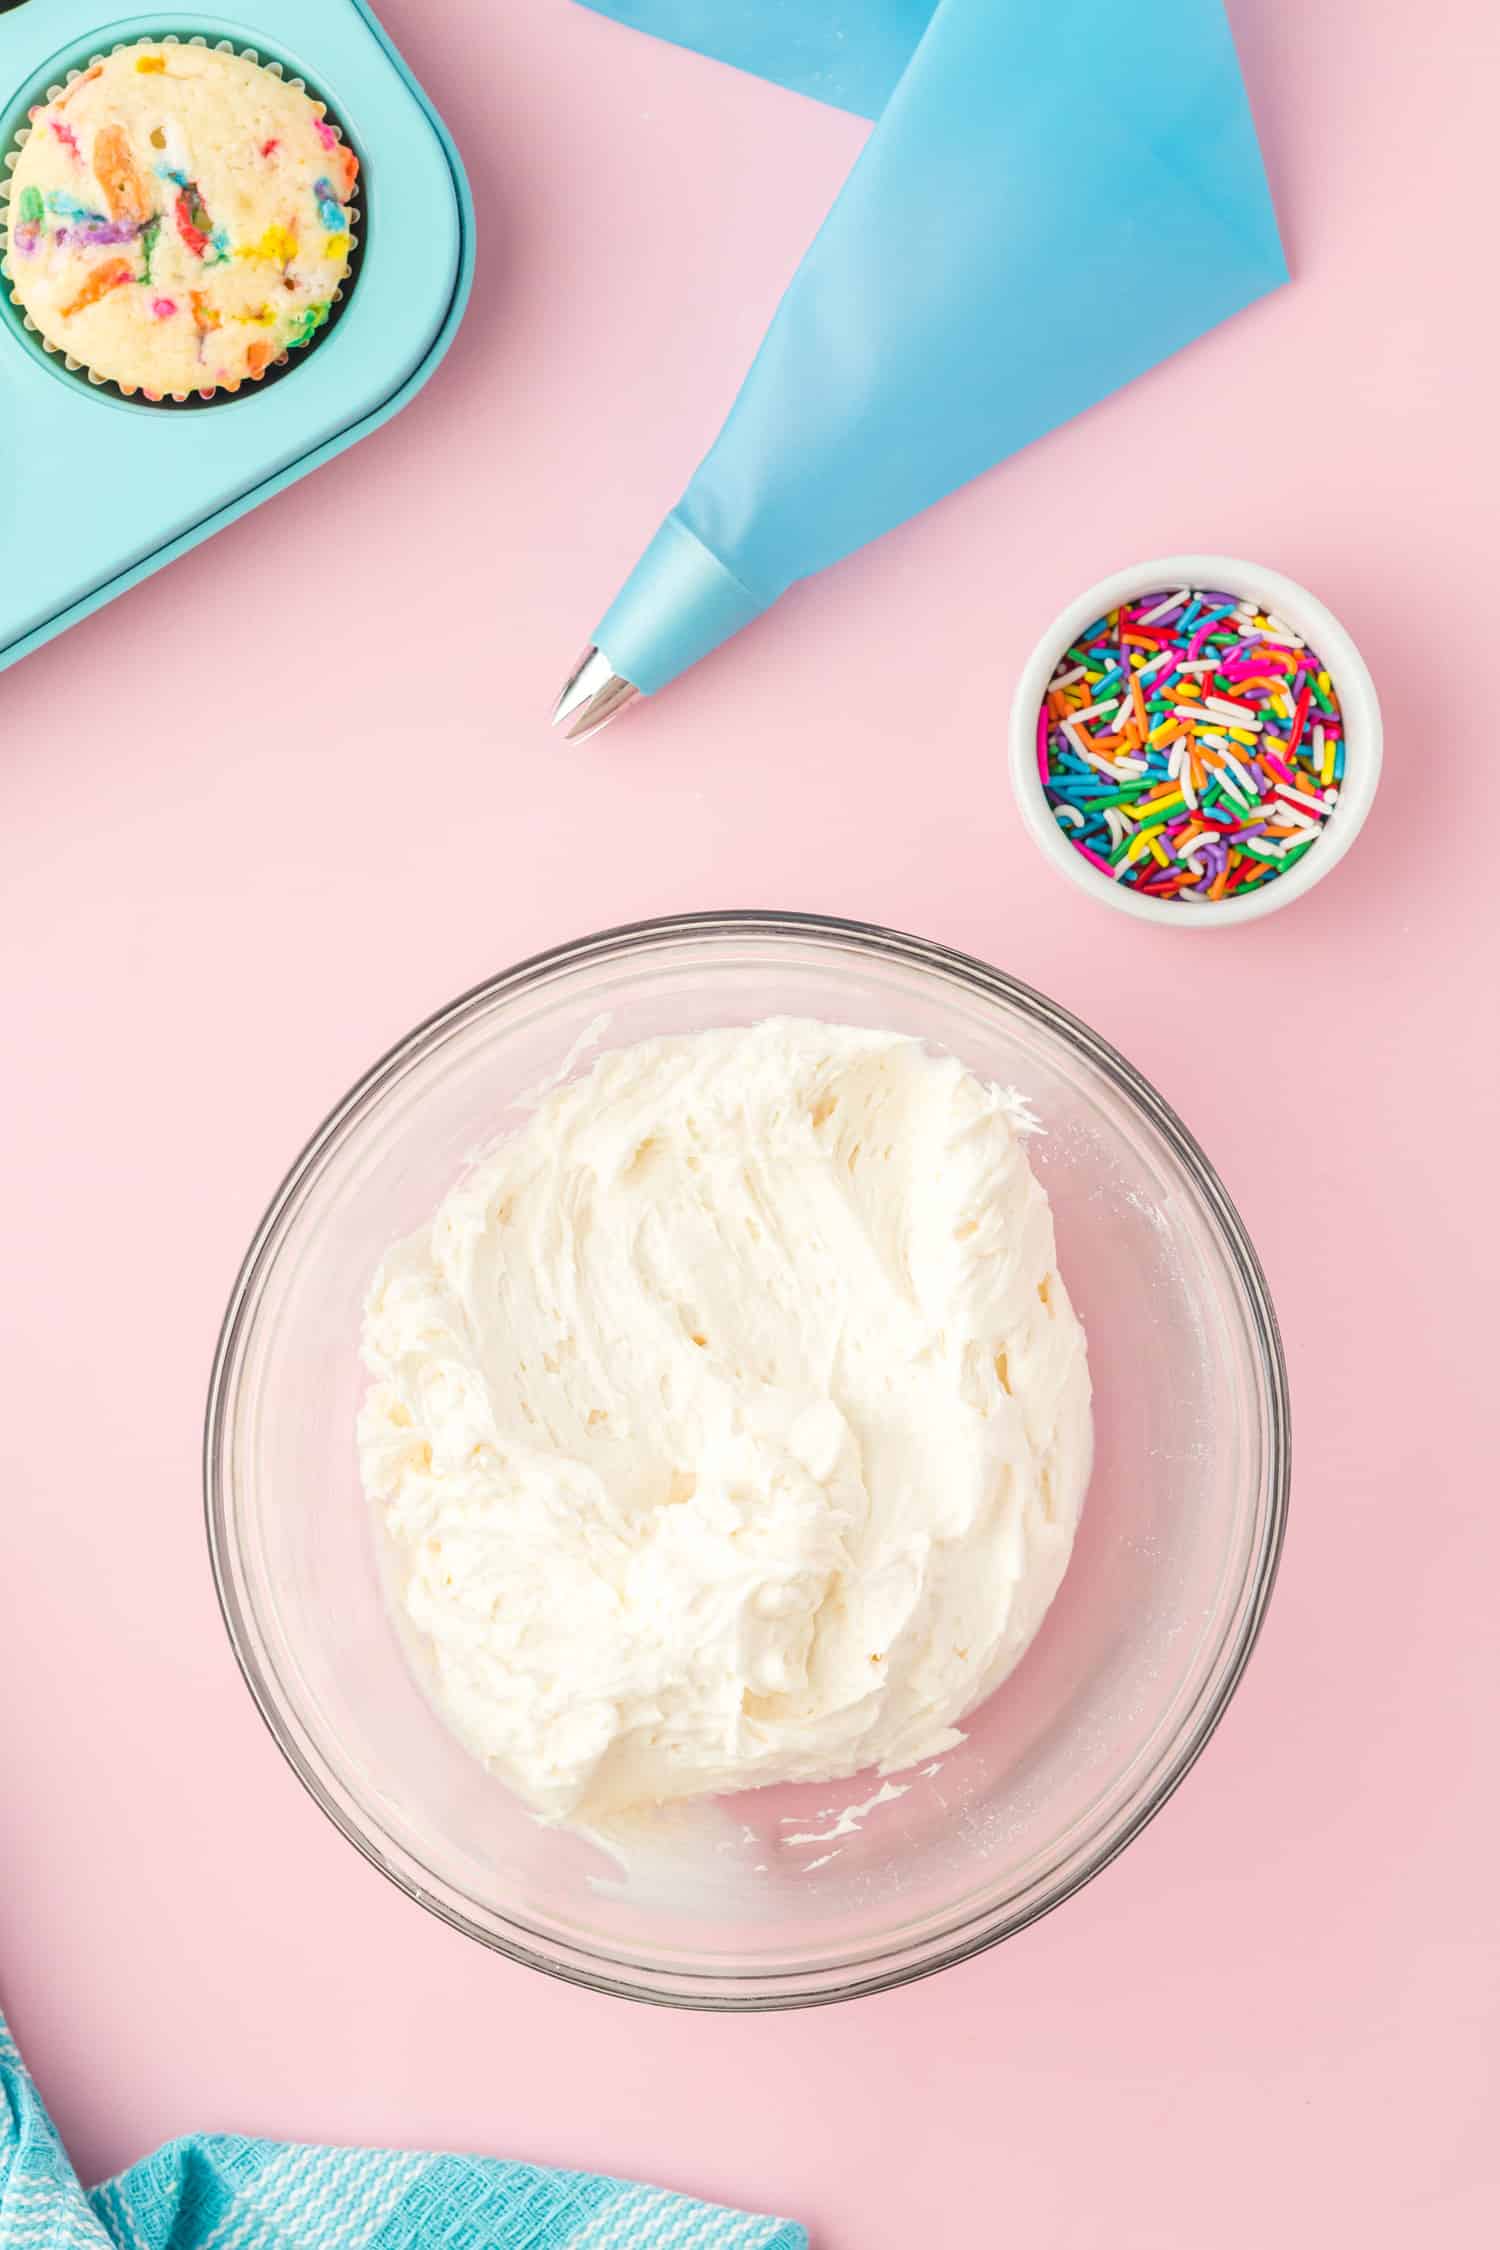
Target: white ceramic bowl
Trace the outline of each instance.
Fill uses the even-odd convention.
[[[1300,899],[1344,858],[1368,815],[1380,775],[1383,735],[1379,701],[1368,668],[1350,635],[1326,605],[1293,580],[1261,565],[1223,555],[1180,554],[1143,562],[1100,581],[1067,605],[1037,642],[1018,683],[1011,714],[1010,757],[1012,783],[1025,825],[1046,857],[1073,883],[1099,901],[1141,919],[1185,929],[1226,928],[1270,914]],[[1037,714],[1059,657],[1091,622],[1121,603],[1187,585],[1221,590],[1263,604],[1319,653],[1332,677],[1345,720],[1346,768],[1337,804],[1326,823],[1323,837],[1287,872],[1245,895],[1217,902],[1149,898],[1102,873],[1069,842],[1047,800],[1037,767]]]

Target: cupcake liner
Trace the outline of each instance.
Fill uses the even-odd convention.
[[[116,43],[72,67],[38,93],[27,119],[0,157],[0,281],[22,325],[41,350],[94,390],[108,391],[133,403],[157,406],[198,406],[226,402],[287,370],[325,337],[337,316],[336,311],[304,342],[282,351],[258,376],[196,390],[159,393],[100,374],[47,337],[22,303],[9,263],[13,174],[22,149],[29,140],[36,111],[57,98],[91,69],[112,57],[139,48],[192,46],[241,57],[307,97],[338,142],[344,133],[319,93],[275,58],[228,39],[211,40],[206,34],[153,36],[148,34]],[[332,308],[342,305],[357,278],[362,242],[359,226],[361,215],[356,184],[348,202],[350,245],[348,270],[330,298]]]

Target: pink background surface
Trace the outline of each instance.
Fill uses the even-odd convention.
[[[623,2171],[807,2219],[819,2250],[1010,2240],[1051,2250],[1260,2250],[1269,2241],[1477,2244],[1500,2213],[1482,2119],[1495,2052],[1493,1741],[1500,1543],[1493,1432],[1496,911],[1480,765],[1495,761],[1494,0],[1235,0],[1232,10],[1296,276],[1290,288],[816,586],[588,752],[553,749],[542,721],[565,664],[714,429],[787,276],[862,138],[856,123],[546,0],[389,0],[386,19],[458,133],[482,213],[481,269],[471,316],[431,389],[390,428],[15,670],[0,683],[0,1020],[4,1021],[0,1708],[0,1970],[6,2007],[82,2174],[92,2180],[188,2127],[456,2146]],[[1055,1917],[978,1962],[880,2000],[791,2018],[718,2020],[639,2010],[545,1982],[429,1920],[352,1853],[285,1769],[236,1674],[212,1597],[199,1513],[199,1415],[218,1321],[241,1252],[286,1161],[349,1080],[420,1015],[515,956],[615,920],[728,903],[825,909],[919,930],[1003,964],[1081,1013],[1147,1071],[1214,1155],[1263,1255],[1284,1323],[1297,1415],[1293,1527],[1260,1653],[1204,1764],[1122,1862]],[[1191,547],[1260,555],[1325,595],[1364,647],[1387,707],[1387,777],[1365,838],[1325,886],[1281,918],[1201,940],[1124,923],[1064,887],[1023,837],[1003,780],[1004,701],[1035,632],[1077,587],[1136,555]]]

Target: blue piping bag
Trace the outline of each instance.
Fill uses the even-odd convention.
[[[720,435],[607,612],[555,715],[575,737],[592,731],[635,690],[652,694],[758,616],[789,587],[891,529],[1169,355],[1287,278],[1275,218],[1222,0],[936,0],[867,0],[868,24],[843,23],[851,53],[839,60],[839,11],[823,0],[587,0],[594,8],[815,92],[825,75],[845,107],[856,107],[896,76],[873,133],[787,291]]]
[[[582,0],[596,12],[871,120],[881,115],[934,12],[938,0]]]

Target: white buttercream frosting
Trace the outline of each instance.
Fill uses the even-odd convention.
[[[358,1425],[361,1466],[438,1707],[460,1737],[541,1814],[598,1826],[652,1803],[779,1782],[898,1770],[954,1745],[962,1718],[1008,1674],[1036,1632],[1066,1566],[1087,1482],[1092,1432],[1084,1335],[1056,1270],[1052,1214],[1025,1154],[1023,1105],[914,1041],[888,1033],[778,1020],[627,1047],[543,1099],[528,1124],[484,1158],[380,1268],[365,1308],[364,1355],[373,1380]]]

